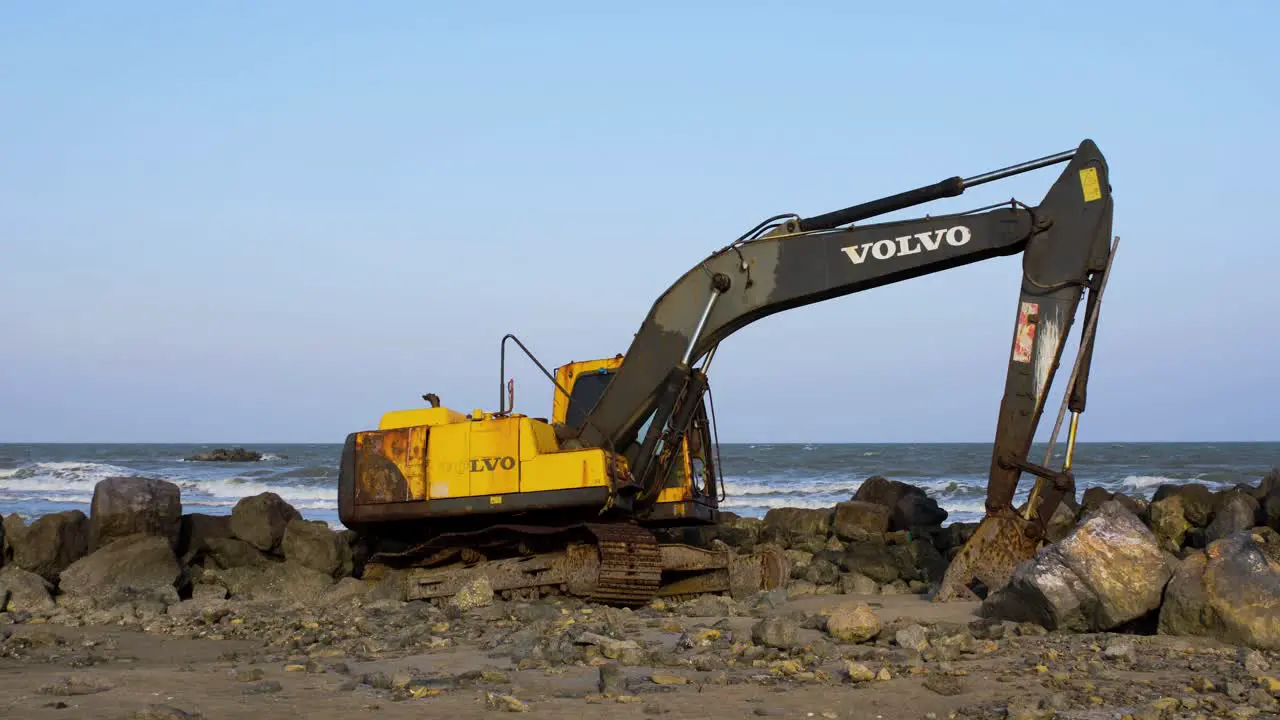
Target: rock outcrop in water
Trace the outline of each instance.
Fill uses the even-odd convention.
[[[204,453],[196,453],[186,458],[187,461],[210,462],[256,462],[261,460],[263,456],[261,453],[240,447],[234,448],[220,448]]]

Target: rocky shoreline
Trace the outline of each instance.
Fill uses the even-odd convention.
[[[81,717],[238,717],[256,713],[306,712],[309,717],[343,717],[374,710],[387,717],[520,711],[538,715],[727,717],[1102,718],[1280,717],[1280,474],[1272,473],[1257,484],[1214,493],[1199,485],[1162,486],[1149,502],[1090,489],[1054,517],[1050,545],[1018,569],[1012,583],[980,602],[929,603],[930,594],[974,526],[955,523],[920,489],[882,478],[869,478],[849,501],[825,510],[775,509],[761,519],[731,516],[717,531],[676,533],[672,540],[725,544],[746,551],[769,544],[784,550],[793,564],[789,587],[743,599],[709,596],[627,610],[557,596],[525,601],[474,592],[446,603],[405,602],[404,574],[370,563],[363,539],[308,520],[272,492],[242,499],[229,517],[183,513],[178,486],[157,479],[111,478],[97,484],[89,516],[77,510],[40,517],[27,526],[16,516],[5,517],[0,547],[0,692],[0,717]]]

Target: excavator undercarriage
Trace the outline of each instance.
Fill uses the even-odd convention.
[[[681,598],[706,593],[746,596],[785,585],[791,571],[786,555],[773,548],[742,555],[721,543],[683,542],[667,536],[683,529],[717,526],[724,489],[707,374],[720,342],[745,325],[782,311],[993,258],[1022,254],[1022,281],[988,480],[987,516],[953,560],[934,600],[966,598],[1004,584],[1017,563],[1033,555],[1057,506],[1075,490],[1071,462],[1086,390],[1100,301],[1116,246],[1110,243],[1112,200],[1107,164],[1093,141],[1085,140],[1076,149],[963,180],[959,177],[818,216],[776,215],[694,266],[658,298],[625,354],[547,369],[514,335],[503,337],[499,410],[462,413],[442,407],[434,394],[423,395],[431,407],[388,412],[377,429],[348,435],[339,472],[339,511],[342,522],[375,544],[370,563],[406,569],[408,599],[446,599],[467,591],[483,578],[494,592],[511,599],[563,594],[616,605],[642,605],[657,597]],[[962,193],[968,188],[1059,163],[1068,164],[1038,206],[1011,201],[966,212],[863,225],[863,220]],[[1029,450],[1079,304],[1087,291],[1086,323],[1044,464],[1030,462]],[[507,341],[514,341],[556,387],[551,420],[515,413],[512,383],[506,376]],[[1072,418],[1062,470],[1050,469],[1054,445],[1067,408]],[[1016,509],[1012,503],[1024,472],[1037,477],[1026,504]]]

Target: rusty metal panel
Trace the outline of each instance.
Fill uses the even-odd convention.
[[[355,479],[355,503],[359,505],[400,502],[425,498],[425,463],[428,427],[419,426],[390,430],[359,433],[356,438]]]

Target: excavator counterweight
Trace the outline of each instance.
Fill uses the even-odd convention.
[[[410,595],[445,598],[479,575],[509,594],[563,592],[621,604],[639,604],[654,596],[716,592],[747,593],[784,584],[788,573],[784,554],[767,549],[749,556],[677,542],[660,543],[657,536],[717,524],[724,491],[709,396],[709,366],[721,341],[745,326],[772,314],[1002,256],[1022,254],[1022,275],[1003,395],[998,412],[983,524],[955,558],[935,600],[965,597],[1003,584],[1014,564],[1034,552],[1056,507],[1075,486],[1069,463],[1084,402],[1100,299],[1115,248],[1110,243],[1113,204],[1107,163],[1093,141],[1085,140],[1075,149],[988,173],[945,181],[817,216],[776,215],[688,270],[657,299],[624,354],[548,369],[513,335],[503,339],[502,388],[510,394],[505,368],[506,340],[513,339],[555,385],[552,419],[517,414],[503,399],[496,413],[450,411],[428,394],[432,407],[387,413],[378,429],[349,434],[340,468],[339,509],[344,525],[386,541],[375,559],[416,567]],[[1060,471],[1030,461],[1028,454],[1081,299],[1088,293],[1087,320],[1067,390],[1072,415],[1066,462]],[[866,224],[864,220],[965,192],[972,187],[1063,162],[1066,166],[1038,205],[1013,200],[973,211]],[[1021,512],[1012,505],[1023,472],[1038,478]]]

